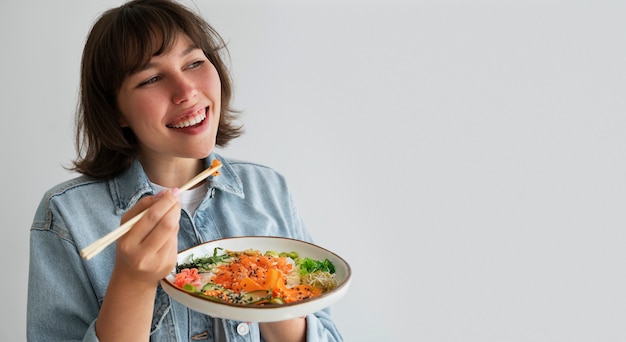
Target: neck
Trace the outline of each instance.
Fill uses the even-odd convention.
[[[167,188],[180,187],[194,177],[203,170],[204,166],[203,160],[197,159],[179,159],[166,161],[164,160],[147,160],[139,158],[139,160],[150,181]]]

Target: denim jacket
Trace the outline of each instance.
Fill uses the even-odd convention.
[[[121,216],[143,196],[155,193],[139,162],[135,161],[124,173],[110,180],[97,180],[81,176],[55,186],[45,194],[36,212],[30,234],[30,263],[28,288],[27,335],[29,341],[98,341],[94,327],[106,290],[114,263],[115,247],[111,245],[90,260],[84,260],[79,254],[81,250],[119,225]],[[192,217],[183,209],[178,237],[179,251],[207,241],[228,237],[251,235],[282,236],[308,241],[312,240],[297,212],[283,176],[268,167],[252,163],[226,159],[214,153],[206,160],[207,167],[215,157],[223,163],[219,176],[210,178],[207,194]],[[159,286],[155,300],[150,341],[215,341],[216,330],[227,341],[263,341],[258,324],[218,319],[191,310],[172,299]],[[307,341],[342,341],[342,337],[331,319],[328,308],[307,316]],[[224,325],[217,330],[216,324]]]

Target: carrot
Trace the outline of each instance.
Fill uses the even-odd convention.
[[[218,159],[214,159],[212,162],[211,167],[215,167],[221,165],[221,163]],[[218,170],[216,170],[213,174],[212,172],[212,176],[218,176],[220,175],[220,171]]]
[[[275,292],[276,289],[280,286],[279,284],[284,282],[284,278],[282,272],[278,270],[274,269],[270,269],[267,273],[268,273],[267,282],[269,286],[268,286],[267,290],[271,289]]]
[[[278,297],[283,299],[285,303],[290,303],[317,296],[322,293],[321,289],[308,285],[297,285],[290,288],[287,287],[284,280],[282,279],[276,283],[276,288],[274,292],[275,297]]]
[[[204,295],[220,299],[229,302],[233,301],[226,292],[233,291],[239,294],[247,294],[257,291],[265,291],[271,295],[266,299],[254,303],[261,305],[270,301],[270,297],[276,299],[280,299],[285,303],[291,303],[318,296],[324,291],[320,288],[310,285],[299,285],[287,287],[287,275],[292,271],[293,265],[284,257],[256,254],[252,255],[246,254],[238,254],[230,263],[219,266],[215,270],[215,275],[211,278],[211,282],[224,288],[223,290],[214,289],[204,292]],[[176,277],[175,284],[182,286],[186,283],[196,284],[200,281],[197,269],[183,269]]]
[[[266,290],[268,289],[262,286],[257,282],[248,277],[246,277],[238,284],[240,285],[242,290],[248,292],[256,291],[261,290]]]
[[[270,289],[274,284],[276,280],[268,281],[267,274],[269,270],[274,269],[286,274],[291,271],[292,265],[282,258],[278,258],[264,255],[257,255],[251,256],[242,254],[230,263],[217,268],[216,275],[211,279],[214,283],[219,284],[229,289],[239,292],[242,290],[242,286],[241,281],[246,278],[249,278],[257,283],[263,289]]]

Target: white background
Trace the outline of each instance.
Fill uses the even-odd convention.
[[[236,90],[235,105],[243,111],[247,134],[222,152],[232,156],[268,164],[284,174],[292,186],[298,206],[318,244],[337,252],[353,266],[354,280],[349,292],[333,309],[334,316],[347,341],[626,341],[626,158],[626,4],[622,1],[595,0],[339,1],[221,1],[195,0],[195,4],[229,43]],[[120,4],[121,0],[0,1],[0,98],[2,157],[0,261],[4,264],[1,296],[0,337],[1,341],[24,341],[29,228],[37,204],[46,188],[73,176],[62,169],[74,156],[72,131],[82,45],[90,25],[105,8]]]

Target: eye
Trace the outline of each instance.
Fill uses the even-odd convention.
[[[187,68],[190,69],[196,68],[200,66],[206,62],[203,60],[199,60],[194,62],[190,64],[189,64]]]
[[[154,83],[158,81],[162,77],[158,76],[154,76],[144,81],[142,81],[139,85],[139,87]]]

